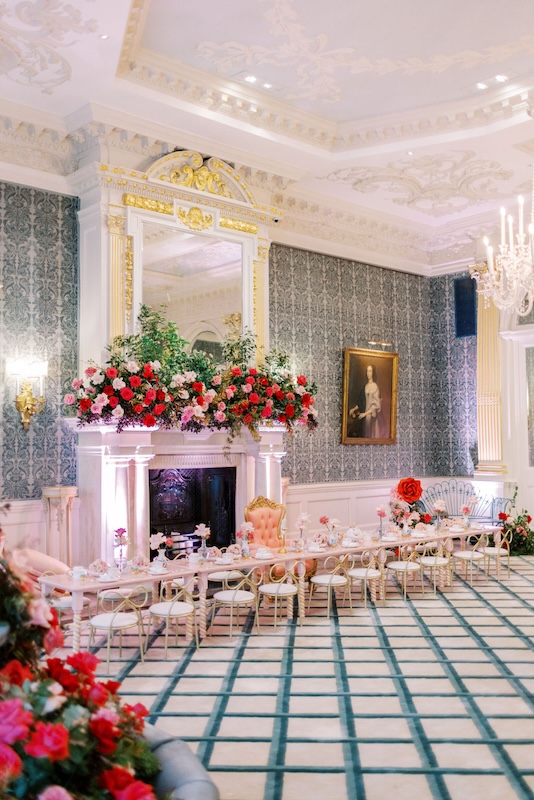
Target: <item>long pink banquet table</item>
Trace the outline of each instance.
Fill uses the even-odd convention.
[[[367,551],[391,550],[401,546],[410,545],[414,546],[450,538],[459,539],[464,542],[467,537],[492,532],[493,527],[469,527],[462,530],[443,528],[439,531],[417,532],[412,536],[373,540],[369,534],[361,534],[352,546],[325,547],[321,552],[304,549],[300,552],[292,551],[285,553],[273,552],[270,558],[235,558],[233,562],[224,565],[217,561],[207,560],[202,564],[191,564],[184,558],[169,562],[164,573],[153,574],[148,570],[130,574],[122,574],[120,578],[104,582],[92,576],[78,581],[68,574],[40,576],[39,580],[46,597],[55,588],[72,594],[73,626],[72,650],[76,653],[80,648],[84,594],[96,594],[104,589],[152,584],[152,597],[157,602],[160,582],[168,583],[177,578],[184,578],[184,588],[192,594],[195,589],[198,593],[198,621],[200,637],[206,637],[208,616],[207,595],[209,575],[217,571],[228,570],[251,570],[258,567],[266,574],[273,564],[284,564],[288,567],[294,567],[299,579],[298,585],[299,615],[302,620],[305,615],[305,562],[313,559],[323,561],[330,556],[357,555]],[[192,639],[192,624],[188,621],[187,640]],[[376,593],[372,588],[372,599],[376,600]]]

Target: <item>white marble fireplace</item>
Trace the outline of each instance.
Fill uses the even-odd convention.
[[[73,534],[72,555],[74,563],[88,564],[98,556],[109,562],[113,557],[113,530],[124,526],[129,532],[129,556],[141,552],[148,555],[149,545],[149,469],[186,469],[218,467],[236,467],[236,488],[235,513],[237,524],[242,521],[244,507],[255,495],[262,494],[278,502],[282,500],[281,464],[285,454],[282,428],[265,428],[261,429],[261,440],[256,443],[247,431],[229,443],[224,432],[184,433],[172,430],[127,429],[120,433],[106,425],[93,425],[79,430],[78,458],[79,518]]]

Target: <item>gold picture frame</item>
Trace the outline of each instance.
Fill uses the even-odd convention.
[[[345,348],[343,363],[343,399],[342,422],[342,444],[395,444],[396,440],[398,354],[365,349]]]

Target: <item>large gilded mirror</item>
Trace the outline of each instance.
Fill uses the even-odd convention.
[[[143,255],[142,292],[143,302],[154,307],[166,306],[166,316],[177,325],[182,336],[195,348],[210,353],[217,362],[222,358],[222,341],[226,332],[225,318],[243,315],[243,265],[242,244],[213,235],[205,235],[176,229],[173,225],[144,220],[142,227]]]

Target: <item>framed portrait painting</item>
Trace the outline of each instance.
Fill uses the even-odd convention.
[[[344,353],[342,426],[342,444],[394,444],[396,440],[397,386],[398,370],[398,354],[372,350],[345,348]]]

